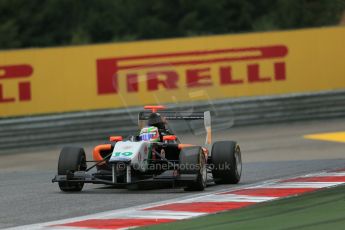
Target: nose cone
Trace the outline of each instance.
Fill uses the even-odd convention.
[[[122,156],[112,156],[109,161],[110,164],[122,163],[126,164],[130,164],[131,160],[131,158]]]

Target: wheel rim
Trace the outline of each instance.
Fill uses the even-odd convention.
[[[87,166],[86,163],[86,159],[85,155],[81,155],[83,156],[81,157],[80,162],[77,168],[78,171],[82,171],[86,170]],[[84,183],[85,182],[78,182],[75,184],[75,188],[76,186],[79,190],[80,189],[83,187]]]
[[[202,171],[202,178],[204,187],[206,187],[207,179],[207,167],[206,169],[205,164],[203,164]]]
[[[238,176],[240,176],[242,171],[242,164],[240,151],[238,147],[237,146],[236,151],[234,155],[235,155],[236,168],[236,172]]]
[[[201,163],[201,167],[200,171],[202,183],[204,188],[205,186],[206,188],[207,178],[207,169],[205,163],[204,157],[201,156],[200,163]]]
[[[81,157],[80,164],[78,166],[78,171],[83,171],[87,169],[86,157],[84,155]]]

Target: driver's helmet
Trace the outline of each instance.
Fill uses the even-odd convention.
[[[165,129],[165,124],[164,120],[159,113],[152,113],[149,115],[148,122],[148,126],[154,126],[158,128],[159,129]]]
[[[160,137],[159,132],[157,127],[151,126],[149,127],[144,127],[140,132],[140,133],[139,137],[141,141],[159,142],[160,141]]]

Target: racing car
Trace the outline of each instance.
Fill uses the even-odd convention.
[[[126,137],[120,136],[111,136],[108,143],[95,146],[93,150],[93,160],[87,160],[84,149],[77,147],[65,147],[61,150],[58,162],[58,172],[51,182],[58,182],[59,188],[65,192],[77,192],[82,190],[84,183],[103,184],[117,188],[132,188],[137,185],[156,184],[167,184],[177,187],[182,187],[187,191],[200,191],[204,190],[210,178],[217,184],[235,184],[240,181],[242,169],[241,153],[239,145],[234,141],[219,141],[212,143],[211,134],[211,115],[210,111],[202,112],[192,112],[170,111],[161,106],[145,106],[143,111],[139,113],[138,118],[139,130],[137,134]],[[201,145],[183,143],[180,138],[169,129],[169,121],[197,121],[203,121],[202,125],[206,135],[205,143]],[[93,163],[89,168],[86,163]]]

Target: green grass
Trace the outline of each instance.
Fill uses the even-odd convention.
[[[339,186],[339,187],[322,190],[300,196],[283,199],[271,202],[261,203],[241,209],[220,213],[202,217],[165,224],[143,227],[146,229],[196,229],[200,230],[213,229],[229,229],[233,230],[240,229],[263,229],[268,230],[273,229],[286,230],[291,229],[316,230],[320,229],[324,230],[345,229],[345,186]]]

